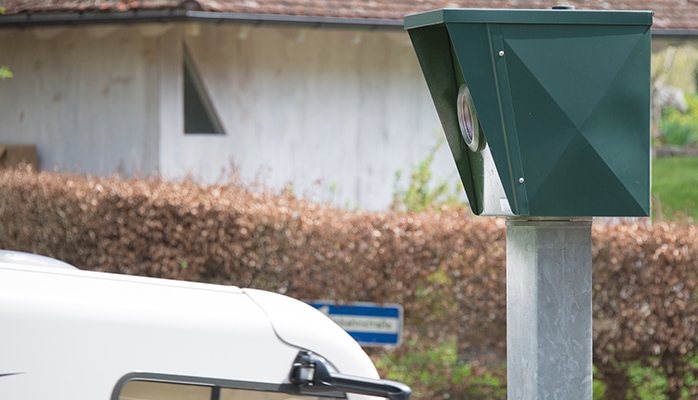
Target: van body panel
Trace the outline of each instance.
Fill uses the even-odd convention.
[[[47,267],[16,265],[0,261],[0,399],[109,399],[118,381],[127,374],[139,372],[250,382],[264,384],[288,384],[291,366],[300,348],[318,352],[342,373],[368,377],[378,377],[368,357],[345,332],[338,332],[328,318],[299,302],[281,295],[242,290],[235,287]],[[289,334],[288,320],[278,316],[287,313],[298,327]],[[351,399],[358,399],[364,396],[347,395]]]
[[[301,348],[308,349],[328,359],[337,370],[344,374],[362,376],[379,379],[379,376],[372,362],[357,342],[345,331],[334,322],[307,304],[299,301],[289,302],[287,297],[274,293],[252,289],[243,289],[267,314],[278,336],[287,343]],[[299,321],[312,321],[312,330]],[[337,338],[342,338],[343,346],[337,346]],[[365,357],[355,356],[363,353]]]

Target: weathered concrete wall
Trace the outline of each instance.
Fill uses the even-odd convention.
[[[292,181],[297,193],[312,195],[321,200],[333,200],[339,205],[382,208],[390,203],[394,187],[394,172],[400,168],[406,176],[410,167],[425,157],[428,151],[442,136],[439,123],[407,34],[400,32],[381,32],[260,27],[199,25],[169,32],[162,40],[172,50],[180,40],[184,42],[200,73],[226,130],[225,136],[184,135],[180,120],[162,130],[161,172],[167,176],[179,176],[191,172],[209,179],[216,179],[229,158],[238,165],[243,175],[250,179],[261,172],[265,182],[277,187]],[[181,69],[172,68],[180,65],[181,49],[174,49],[163,63],[163,82],[181,81]],[[455,184],[456,176],[454,164],[444,145],[434,165],[437,178],[449,177]],[[181,108],[181,93],[169,92],[163,99],[163,114],[167,115]]]
[[[0,64],[9,66],[15,77],[0,81],[0,143],[36,143],[41,168],[47,169],[56,166],[64,170],[75,170],[96,174],[106,174],[118,171],[128,175],[137,172],[149,173],[157,167],[157,116],[158,112],[157,83],[157,38],[144,36],[144,30],[115,26],[98,27],[23,29],[0,30]]]
[[[158,170],[166,179],[189,175],[215,182],[232,161],[246,179],[259,176],[262,182],[277,188],[292,183],[296,193],[344,206],[377,209],[389,206],[394,189],[394,173],[399,169],[408,177],[410,167],[424,158],[441,137],[440,125],[407,35],[402,32],[359,31],[332,29],[306,29],[236,25],[172,24],[110,27],[52,28],[0,31],[0,63],[11,67],[16,77],[0,82],[0,141],[15,143],[38,143],[42,168],[53,166],[99,174]],[[183,49],[185,44],[227,133],[223,135],[184,135],[183,114]],[[435,179],[457,180],[453,160],[444,145],[434,163]]]

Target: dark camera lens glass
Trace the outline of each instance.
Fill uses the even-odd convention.
[[[458,95],[457,102],[457,110],[460,129],[465,142],[472,151],[476,152],[480,150],[479,129],[477,118],[472,103],[472,99],[469,90],[465,85],[461,85]]]

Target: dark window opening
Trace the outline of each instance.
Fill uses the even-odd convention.
[[[332,400],[344,400],[346,396],[328,398],[310,394],[293,394],[268,388],[268,385],[245,382],[249,388],[244,389],[224,387],[209,384],[182,382],[169,382],[151,381],[131,380],[117,387],[113,394],[112,399],[123,400]]]
[[[225,134],[223,127],[218,117],[197,71],[185,47],[183,51],[184,57],[183,69],[184,81],[184,134]]]
[[[289,376],[290,383],[269,383],[228,380],[224,379],[135,372],[125,375],[117,382],[112,394],[111,400],[306,400],[347,399],[346,392],[397,400],[410,400],[411,388],[401,383],[393,381],[352,376],[330,372],[326,359],[301,349],[293,362]]]

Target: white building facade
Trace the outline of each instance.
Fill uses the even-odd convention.
[[[442,138],[439,122],[407,34],[398,27],[387,29],[365,29],[354,27],[315,27],[298,24],[255,25],[242,23],[172,22],[7,28],[0,29],[0,64],[9,66],[15,77],[0,82],[0,143],[37,145],[41,169],[58,169],[101,175],[117,172],[125,176],[157,174],[171,180],[190,176],[210,183],[227,179],[233,163],[245,180],[257,180],[276,189],[292,185],[296,194],[350,208],[383,209],[390,205],[395,187],[395,171],[402,170],[404,177]],[[435,181],[457,182],[457,172],[445,144],[437,153],[432,167]],[[203,119],[203,125],[192,123],[193,115]]]

